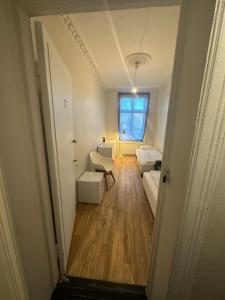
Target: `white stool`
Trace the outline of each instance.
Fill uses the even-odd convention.
[[[78,180],[78,200],[79,202],[90,203],[94,203],[99,204],[101,201],[104,190],[104,174],[99,172],[93,172],[85,171]]]

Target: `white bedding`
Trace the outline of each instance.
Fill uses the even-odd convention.
[[[155,148],[145,149],[138,148],[136,151],[136,154],[139,165],[141,172],[142,173],[147,172],[153,169],[156,160],[162,160],[162,154],[156,149]]]
[[[148,172],[145,172],[143,175],[143,185],[149,202],[152,212],[154,216],[155,217],[157,202],[158,192],[160,177],[160,171],[152,171]]]
[[[149,173],[157,189],[159,188],[160,175],[160,171],[150,171]]]

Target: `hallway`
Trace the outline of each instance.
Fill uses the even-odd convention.
[[[151,246],[154,221],[143,187],[137,161],[135,157],[128,156],[126,157],[118,157],[115,161],[115,168],[114,172],[116,179],[116,184],[112,185],[114,183],[108,177],[111,189],[104,194],[102,201],[100,205],[86,204],[79,203],[77,207],[77,212],[70,253],[68,265],[69,275],[73,276],[134,284],[146,285],[150,260],[149,254]]]

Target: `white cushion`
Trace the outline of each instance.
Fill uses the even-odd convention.
[[[154,165],[156,160],[162,160],[162,154],[157,150],[153,148],[147,150],[143,150],[139,148],[136,150],[136,154],[141,172],[147,172],[153,169],[154,169]]]
[[[144,145],[140,146],[141,151],[142,150],[146,150],[154,148],[153,147],[149,145]]]
[[[157,204],[158,191],[160,178],[160,171],[152,171],[148,172],[145,172],[143,176],[143,183],[146,194],[153,214],[155,216]]]

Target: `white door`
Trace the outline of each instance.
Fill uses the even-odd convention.
[[[43,117],[44,128],[46,143],[47,156],[51,189],[55,223],[57,242],[57,246],[59,254],[60,266],[61,275],[66,273],[66,269],[73,229],[74,224],[76,204],[75,183],[74,148],[72,98],[71,77],[62,59],[58,53],[54,45],[40,22],[35,22],[35,28],[38,59],[38,69],[40,78],[41,92],[41,98]]]

